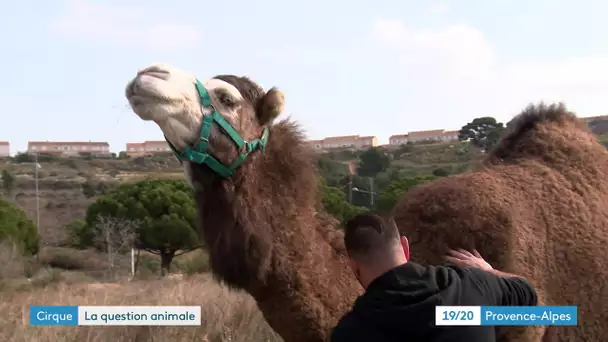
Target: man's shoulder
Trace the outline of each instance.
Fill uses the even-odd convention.
[[[495,276],[481,269],[472,267],[463,267],[455,265],[450,264],[446,265],[438,266],[447,270],[453,274],[457,275],[457,277],[466,282],[469,281],[478,282],[482,281],[486,282],[490,279],[495,279]]]

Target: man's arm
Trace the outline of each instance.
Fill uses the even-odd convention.
[[[473,275],[488,285],[487,289],[490,295],[496,299],[496,304],[503,306],[534,306],[538,305],[538,301],[537,294],[534,288],[524,277],[492,269],[484,270],[476,268],[469,269]]]
[[[471,275],[484,285],[484,291],[488,291],[487,295],[494,299],[496,305],[513,306],[533,306],[538,305],[538,299],[537,294],[533,286],[523,277],[493,269],[476,251],[472,253],[462,250],[458,251],[450,251],[451,256],[447,256],[446,259],[461,267],[471,267],[469,271]]]
[[[522,277],[517,275],[504,272],[497,270],[493,268],[489,268],[491,269],[485,269],[485,271],[499,277],[506,278],[522,278]]]

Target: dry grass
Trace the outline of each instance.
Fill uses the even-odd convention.
[[[42,247],[39,257],[42,264],[58,268],[76,270],[104,270],[109,266],[104,254],[89,250],[78,250],[70,248],[60,247]]]
[[[46,248],[42,251],[39,264],[34,268],[32,259],[22,257],[11,245],[0,242],[0,311],[2,315],[0,322],[0,341],[30,342],[95,341],[214,341],[281,341],[280,337],[273,332],[265,321],[254,300],[247,293],[231,290],[219,284],[207,273],[181,277],[172,277],[127,281],[123,275],[113,283],[101,283],[98,277],[92,277],[93,271],[104,268],[103,255],[90,251],[80,251],[63,248]],[[33,305],[201,305],[202,325],[198,327],[29,327],[29,307]],[[199,252],[183,255],[177,262],[188,266],[195,260],[205,263],[204,252]],[[68,271],[50,267],[54,264],[73,269]],[[147,255],[142,257],[150,262],[158,259]],[[189,267],[202,268],[196,264]]]
[[[231,290],[218,284],[209,275],[205,274],[190,277],[180,280],[165,279],[149,281],[136,281],[119,284],[89,284],[85,283],[67,284],[62,282],[52,283],[43,287],[32,287],[26,290],[3,293],[3,300],[0,305],[4,318],[0,323],[0,341],[48,342],[73,341],[235,341],[282,341],[269,327],[253,299],[247,294]],[[30,305],[201,305],[202,327],[30,327],[29,324],[29,309]]]
[[[24,257],[20,253],[19,249],[14,245],[5,241],[0,241],[0,280],[13,278],[20,277],[25,274],[25,264]]]

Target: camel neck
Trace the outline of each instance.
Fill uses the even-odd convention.
[[[297,134],[293,133],[287,125],[279,126],[275,125],[270,133],[268,146],[264,152],[256,151],[250,155],[248,160],[231,180],[211,176],[204,166],[193,166],[193,174],[205,173],[206,179],[214,179],[205,184],[196,196],[202,223],[202,230],[205,242],[209,247],[212,270],[229,284],[239,288],[250,289],[266,282],[268,274],[272,272],[273,263],[281,263],[282,253],[275,253],[280,249],[292,249],[292,254],[309,250],[315,243],[315,229],[318,220],[314,214],[318,197],[318,186],[313,156]]]

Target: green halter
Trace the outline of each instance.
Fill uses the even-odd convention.
[[[212,104],[209,94],[201,82],[197,78],[196,83],[196,87],[201,103],[201,107],[211,107],[212,113],[208,115],[203,115],[199,141],[194,147],[186,147],[182,154],[165,138],[169,146],[179,160],[194,162],[201,165],[205,164],[219,175],[225,178],[232,176],[236,168],[243,164],[250,153],[258,149],[264,151],[268,139],[269,131],[267,127],[264,128],[261,138],[253,141],[245,141],[237,132],[215,109]],[[220,129],[232,139],[240,152],[239,156],[228,166],[224,165],[206,151],[209,144],[209,137],[213,121],[222,128]]]

